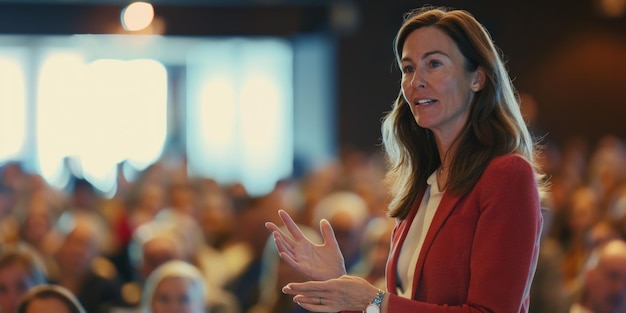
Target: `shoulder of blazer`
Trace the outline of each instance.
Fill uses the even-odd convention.
[[[530,175],[534,178],[534,171],[533,167],[530,162],[521,156],[516,154],[507,154],[493,158],[485,169],[483,176],[493,179],[500,177],[500,179],[502,175],[508,176],[517,175]]]

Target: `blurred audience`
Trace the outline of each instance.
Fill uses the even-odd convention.
[[[299,224],[317,229],[320,219],[328,219],[334,228],[349,271],[375,283],[383,278],[390,235],[394,225],[385,215],[388,194],[382,182],[386,165],[380,153],[367,154],[352,147],[342,147],[337,158],[318,163],[277,183],[274,189],[266,195],[250,197],[242,183],[222,184],[210,177],[188,177],[185,164],[160,159],[130,178],[120,169],[117,179],[122,187],[112,196],[106,196],[83,178],[73,176],[65,188],[53,189],[41,176],[27,171],[18,160],[0,164],[0,303],[3,312],[15,312],[18,296],[34,286],[47,283],[66,288],[89,313],[139,312],[149,276],[163,264],[173,261],[185,262],[197,269],[208,295],[204,304],[204,313],[227,313],[295,312],[300,309],[280,292],[281,281],[296,280],[275,260],[270,260],[265,256],[268,234],[263,222],[277,218],[277,209],[288,210]],[[605,297],[606,302],[618,306],[625,291],[617,289],[602,296],[602,269],[607,268],[598,247],[617,252],[615,241],[626,239],[626,146],[621,138],[609,134],[592,143],[578,136],[559,143],[547,143],[538,158],[548,175],[551,188],[543,197],[544,223],[539,261],[531,292],[531,313],[561,313],[570,310],[571,301],[577,300],[572,310],[583,308],[589,312],[601,312],[595,299]],[[16,257],[23,250],[33,258]]]
[[[395,225],[394,220],[389,218],[377,216],[369,220],[365,228],[361,244],[361,252],[362,257],[359,263],[354,266],[352,272],[364,278],[371,283],[381,289],[386,289],[385,275],[387,259],[389,255],[391,243],[391,235]]]
[[[321,198],[313,209],[311,227],[318,227],[319,223],[322,219],[328,220],[332,225],[339,247],[343,253],[346,270],[351,273],[353,269],[361,260],[361,244],[363,232],[367,223],[371,216],[367,202],[358,194],[352,191],[335,191]]]

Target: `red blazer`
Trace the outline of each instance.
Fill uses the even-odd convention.
[[[516,155],[505,155],[492,160],[474,188],[466,195],[458,197],[445,192],[428,231],[415,268],[412,301],[396,294],[397,268],[399,253],[421,200],[419,196],[413,211],[406,219],[398,222],[392,236],[391,252],[387,264],[387,288],[389,292],[388,313],[481,312],[506,313],[528,312],[530,286],[538,257],[540,234],[542,221],[538,191],[533,169],[527,161]]]

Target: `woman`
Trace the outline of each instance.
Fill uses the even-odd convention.
[[[162,264],[149,275],[146,281],[141,301],[142,311],[146,313],[206,313],[207,293],[203,276],[199,270],[193,265],[183,261],[173,260]]]
[[[425,7],[408,14],[394,41],[396,58],[402,73],[401,92],[382,124],[384,147],[389,163],[387,178],[392,196],[388,215],[396,219],[386,273],[386,291],[380,290],[361,278],[347,275],[331,226],[327,221],[319,222],[325,244],[316,245],[306,239],[286,212],[279,212],[291,235],[280,231],[275,224],[267,223],[266,227],[272,232],[282,258],[315,281],[288,284],[282,289],[307,310],[318,312],[354,311],[406,313],[463,312],[528,312],[529,291],[538,255],[541,224],[539,193],[540,174],[535,166],[534,156],[536,147],[522,118],[513,86],[489,34],[467,11]]]

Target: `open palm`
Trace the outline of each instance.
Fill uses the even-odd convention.
[[[280,229],[277,225],[269,221],[264,225],[272,232],[280,257],[284,260],[291,266],[303,274],[314,280],[326,280],[340,277],[346,273],[343,256],[338,245],[334,232],[330,223],[326,220],[320,221],[320,229],[324,242],[320,245],[309,240],[285,210],[279,210],[279,216],[284,223],[289,233],[288,235]]]

